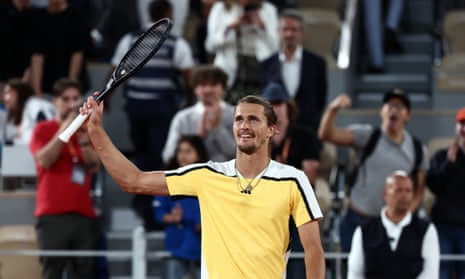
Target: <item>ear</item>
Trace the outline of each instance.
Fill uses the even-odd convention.
[[[273,125],[269,127],[268,131],[267,138],[270,138],[276,134],[276,127],[277,126]]]

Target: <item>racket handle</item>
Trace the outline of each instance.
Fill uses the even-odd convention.
[[[58,137],[62,142],[67,143],[71,137],[81,126],[86,120],[88,118],[89,114],[84,115],[80,114],[73,120],[73,121]]]

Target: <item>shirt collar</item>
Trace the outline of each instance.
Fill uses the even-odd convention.
[[[292,57],[291,61],[300,61],[302,59],[303,53],[303,49],[301,45],[299,45],[294,53],[293,57]],[[285,56],[282,50],[280,50],[279,54],[279,58],[280,62],[286,62],[285,57]]]
[[[383,224],[386,228],[391,227],[400,227],[402,228],[406,226],[411,223],[412,216],[411,212],[408,212],[400,222],[396,223],[393,222],[387,217],[386,212],[387,208],[385,207],[387,206],[383,207],[381,214],[381,219]]]

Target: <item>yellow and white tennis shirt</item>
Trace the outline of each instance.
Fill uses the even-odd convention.
[[[251,194],[241,193],[241,185],[235,171],[235,160],[220,163],[212,162],[191,165],[175,170],[165,172],[170,195],[174,197],[196,196],[199,200],[201,212],[202,238],[202,279],[245,278],[282,278],[285,270],[285,257],[289,242],[289,219],[292,214],[297,226],[323,217],[313,190],[306,175],[301,171],[293,167],[272,161]],[[248,184],[244,179],[242,185]]]

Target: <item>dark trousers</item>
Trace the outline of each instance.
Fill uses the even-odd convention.
[[[340,235],[341,247],[343,252],[349,252],[351,247],[352,237],[354,232],[356,228],[364,222],[372,217],[361,215],[349,207],[341,223],[340,228]]]
[[[161,155],[167,136],[171,120],[173,116],[174,112],[167,111],[163,113],[153,113],[151,114],[134,112],[132,108],[128,113],[130,131],[130,135],[134,148],[134,162],[137,167],[145,171],[149,171],[163,169],[163,163]],[[144,221],[144,226],[147,231],[162,230],[162,226],[156,222],[152,206],[153,196],[141,195],[135,195],[132,202],[132,207],[138,215]],[[152,108],[155,110],[162,110],[159,108]],[[165,107],[164,110],[170,110]]]
[[[36,226],[39,248],[42,250],[96,250],[99,237],[99,228],[97,219],[90,218],[77,214],[63,214],[59,215],[42,216],[38,218]],[[56,257],[44,256],[40,258],[42,269],[42,279],[61,279],[66,268],[68,267],[67,272],[69,279],[91,279],[95,278],[95,257]]]

